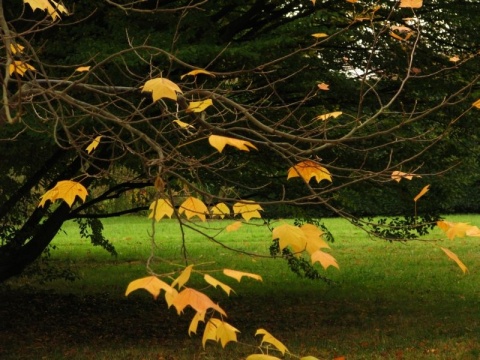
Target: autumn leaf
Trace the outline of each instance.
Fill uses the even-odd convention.
[[[222,219],[226,216],[230,215],[230,210],[228,206],[224,203],[218,203],[210,209],[211,214],[215,217],[217,216],[221,218]]]
[[[307,252],[311,254],[318,250],[322,248],[330,248],[326,241],[321,236],[325,233],[316,226],[312,224],[303,224],[300,228],[305,235],[306,241],[306,248]]]
[[[173,302],[177,295],[178,295],[178,291],[175,289],[173,287],[171,292],[166,292],[164,297],[167,303],[169,309],[173,304]]]
[[[419,175],[414,174],[410,173],[406,173],[401,171],[393,171],[391,175],[391,179],[395,181],[399,182],[403,179],[412,180],[414,176],[415,177],[422,177]]]
[[[193,70],[185,74],[181,75],[180,79],[182,79],[187,76],[196,76],[200,74],[203,74],[208,75],[214,77],[216,76],[212,73],[204,69],[195,69],[197,70]]]
[[[75,72],[86,72],[90,71],[91,66],[82,66],[77,68],[76,67]]]
[[[32,71],[36,71],[36,69],[32,66],[22,61],[13,61],[9,66],[9,73],[11,76],[14,72],[22,76],[29,70]]]
[[[213,103],[212,99],[206,99],[208,100],[194,102],[190,102],[186,110],[186,112],[192,112],[196,113],[198,112],[202,112],[207,108],[212,105],[213,105]]]
[[[421,0],[400,0],[400,4],[399,7],[418,8],[422,7],[423,3],[423,1]]]
[[[189,337],[192,332],[196,334],[197,328],[198,328],[198,324],[200,321],[204,322],[205,314],[207,313],[203,312],[201,313],[197,312],[193,318],[189,326],[189,327],[188,331]]]
[[[228,137],[213,135],[209,136],[209,141],[210,145],[216,149],[221,153],[226,145],[229,145],[235,147],[240,150],[249,152],[251,148],[258,150],[251,142]]]
[[[131,292],[139,289],[143,289],[147,291],[153,295],[154,299],[158,299],[157,298],[163,289],[166,293],[170,293],[174,290],[170,285],[159,279],[155,276],[149,276],[139,279],[135,280],[129,283],[126,291],[125,296],[128,296]]]
[[[307,357],[302,357],[298,360],[321,360],[317,358],[312,356],[305,356]]]
[[[288,246],[292,246],[291,247],[295,254],[301,252],[306,249],[307,242],[305,234],[300,228],[289,224],[284,224],[274,228],[272,232],[272,240],[279,239],[279,245],[281,251]]]
[[[327,253],[320,250],[315,251],[312,255],[311,253],[311,260],[313,265],[315,262],[319,262],[325,270],[330,266],[335,266],[338,270],[339,268],[338,264],[335,258],[331,255]]]
[[[178,314],[182,312],[186,306],[190,306],[198,312],[205,312],[211,308],[215,310],[224,316],[227,316],[224,310],[216,304],[206,295],[194,289],[190,288],[185,288],[175,296],[173,300],[173,304],[177,310]]]
[[[226,229],[227,232],[237,231],[242,225],[243,224],[239,221],[237,221],[227,226]]]
[[[194,126],[182,121],[178,119],[176,119],[172,121],[177,124],[180,128],[187,129],[191,128],[194,129]]]
[[[68,15],[68,10],[62,5],[52,0],[24,0],[25,4],[29,4],[33,11],[39,9],[43,11],[47,11],[54,21],[55,20],[60,17],[61,13]]]
[[[191,270],[192,272],[193,265],[188,265],[177,278],[172,282],[171,286],[172,288],[176,286],[178,286],[178,290],[179,289],[185,285],[188,281],[191,275]]]
[[[277,357],[265,354],[252,354],[247,357],[246,360],[283,360]]]
[[[224,275],[231,277],[235,279],[239,282],[240,282],[243,276],[248,277],[259,281],[263,281],[262,277],[259,275],[251,273],[245,272],[229,269],[224,269],[223,271]]]
[[[165,78],[156,78],[147,81],[142,88],[142,92],[151,92],[153,101],[155,102],[162,98],[167,98],[172,100],[177,101],[177,93],[182,93],[181,89],[173,82]]]
[[[429,191],[429,189],[430,185],[427,185],[415,196],[414,201],[415,202],[416,202]]]
[[[475,233],[475,229],[479,229],[475,226],[473,226],[468,223],[458,222],[454,222],[446,221],[442,220],[437,222],[437,226],[443,231],[450,240],[452,240],[456,237],[462,238],[468,235],[469,231],[472,233]]]
[[[331,182],[332,181],[330,173],[326,168],[315,162],[310,160],[305,161],[301,162],[294,166],[289,169],[287,176],[287,180],[294,177],[300,177],[304,179],[308,183],[314,176],[318,183],[323,179],[327,180]]]
[[[11,43],[10,45],[10,49],[11,53],[15,55],[15,54],[22,53],[23,53],[24,48],[25,47],[19,44]]]
[[[289,352],[286,346],[267,331],[264,329],[258,329],[255,334],[255,336],[259,335],[263,335],[263,337],[261,343],[262,344],[265,342],[270,344],[272,345],[282,353],[282,355],[285,355],[285,352]]]
[[[220,341],[223,348],[225,347],[228,342],[232,341],[237,342],[237,338],[236,333],[240,331],[229,324],[219,319],[215,318],[211,318],[206,325],[203,337],[202,342],[204,349],[207,340]]]
[[[261,215],[259,211],[263,210],[261,206],[258,204],[252,201],[243,200],[242,202],[238,202],[233,205],[233,209],[234,215],[241,215],[247,222],[252,218],[261,218]]]
[[[88,191],[81,183],[69,180],[58,181],[54,187],[46,192],[41,198],[41,200],[38,206],[43,207],[48,199],[53,202],[59,199],[63,199],[71,208],[77,196],[83,201],[85,201]]]
[[[388,33],[390,34],[389,35],[394,38],[401,41],[403,41],[407,40],[394,32],[392,31]]]
[[[472,106],[477,108],[480,109],[480,99],[479,99],[473,103]]]
[[[97,148],[100,143],[102,136],[100,135],[95,138],[86,149],[87,153],[89,154],[94,150]]]
[[[329,85],[325,83],[321,83],[317,85],[319,89],[323,91],[327,91],[330,90],[329,87]]]
[[[344,113],[340,111],[335,111],[337,112],[333,112],[321,115],[316,116],[314,119],[315,120],[325,121],[330,118],[336,118]]]
[[[229,296],[231,291],[233,291],[233,289],[227,285],[223,283],[218,280],[207,274],[204,275],[204,280],[215,288],[218,286],[220,286],[227,294]]]
[[[202,201],[198,199],[193,197],[188,197],[180,206],[179,211],[180,215],[184,213],[188,220],[195,216],[199,217],[202,221],[206,222],[206,214],[208,214],[208,209],[206,205]]]
[[[479,228],[476,226],[472,226],[466,231],[466,235],[470,237],[480,237],[480,228]]]
[[[173,207],[168,199],[158,199],[151,203],[151,204],[149,208],[151,211],[148,217],[150,220],[154,217],[157,222],[161,220],[164,216],[171,218],[174,212],[174,208]]]
[[[324,33],[315,33],[311,35],[313,37],[318,38],[316,39],[321,38],[328,37],[328,34]]]
[[[441,248],[445,253],[448,257],[455,261],[459,267],[460,267],[464,274],[469,271],[468,270],[468,269],[463,262],[459,259],[457,255],[448,249],[441,247]]]

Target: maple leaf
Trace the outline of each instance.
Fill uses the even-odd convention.
[[[186,110],[186,112],[192,112],[196,113],[198,112],[202,112],[207,108],[212,105],[213,105],[213,103],[212,99],[208,99],[206,100],[194,102],[190,102]]]
[[[240,150],[246,151],[250,151],[249,147],[258,150],[251,142],[245,140],[241,140],[233,138],[215,135],[209,136],[209,141],[210,145],[216,149],[221,153],[226,145],[229,145],[235,147]]]
[[[225,275],[231,277],[235,279],[239,282],[240,282],[243,276],[248,277],[259,281],[263,281],[262,277],[259,275],[251,273],[245,272],[229,269],[224,269],[223,272]]]
[[[400,0],[400,3],[399,7],[418,8],[422,7],[423,3],[423,0]]]
[[[415,202],[416,202],[429,191],[429,189],[430,185],[427,185],[415,196],[414,201]]]
[[[194,129],[194,126],[182,121],[178,119],[176,119],[172,121],[174,122],[179,126],[184,129],[188,129],[190,128]]]
[[[462,238],[466,236],[469,231],[475,231],[475,228],[479,228],[473,226],[468,223],[458,222],[457,223],[453,222],[445,221],[437,221],[437,225],[446,235],[451,241],[456,237]]]
[[[172,205],[168,199],[158,199],[151,203],[151,204],[149,208],[151,211],[148,217],[150,220],[154,217],[157,222],[161,220],[164,216],[171,218],[174,212],[174,209]]]
[[[480,237],[480,230],[477,226],[473,226],[467,230],[466,233],[467,236],[476,237]]]
[[[71,208],[77,196],[83,201],[85,201],[88,191],[81,183],[69,180],[58,181],[54,187],[46,192],[41,198],[41,200],[38,206],[43,207],[48,199],[53,202],[59,199],[63,199]]]
[[[463,262],[459,259],[457,255],[448,249],[441,247],[441,248],[445,253],[448,257],[455,261],[459,267],[460,267],[464,274],[469,271],[468,270],[468,269]]]
[[[415,177],[422,177],[419,175],[414,174],[410,173],[406,173],[401,171],[393,171],[391,175],[391,179],[395,181],[399,182],[403,179],[412,180],[414,176]]]
[[[479,99],[473,103],[472,106],[477,108],[480,109],[480,99]]]
[[[237,342],[237,338],[236,333],[240,331],[229,324],[219,319],[215,318],[211,318],[206,325],[203,337],[202,342],[204,349],[207,340],[220,341],[223,348],[225,347],[228,342],[232,341]]]
[[[206,205],[202,201],[198,199],[193,197],[188,197],[180,206],[179,211],[180,215],[184,213],[188,220],[195,216],[199,217],[202,221],[206,222],[206,214],[208,214],[208,209]]]
[[[261,213],[260,215],[259,211],[264,209],[258,204],[252,201],[243,200],[242,202],[238,202],[233,205],[233,209],[234,215],[238,215],[240,214],[247,222],[252,218],[261,218]]]
[[[265,354],[252,354],[247,357],[246,360],[283,360],[277,357]]]
[[[338,270],[339,268],[338,264],[335,258],[331,255],[327,253],[320,250],[315,251],[312,255],[311,253],[311,258],[312,264],[313,264],[318,261],[322,266],[325,270],[330,266],[335,266]]]
[[[329,87],[329,85],[325,83],[321,83],[317,85],[320,90],[326,91],[330,90]]]
[[[189,327],[188,331],[189,337],[192,332],[196,334],[197,328],[198,328],[198,324],[200,321],[204,322],[205,314],[205,312],[199,313],[198,311],[193,318],[189,326]]]
[[[294,177],[300,177],[304,179],[308,183],[314,176],[318,183],[323,179],[327,180],[331,182],[332,181],[330,172],[326,168],[315,162],[311,160],[307,160],[297,164],[289,169],[287,176],[287,180]]]
[[[264,329],[261,328],[256,331],[255,336],[259,335],[263,335],[263,337],[261,343],[262,345],[265,341],[266,342],[272,345],[279,350],[282,354],[283,355],[285,355],[285,352],[289,352],[286,346],[280,341],[274,337],[274,336]]]
[[[185,288],[175,296],[173,300],[173,304],[177,310],[178,314],[180,314],[186,306],[190,306],[198,312],[206,312],[210,308],[215,310],[224,316],[227,316],[224,310],[216,304],[206,295],[194,289],[190,288]]]
[[[218,280],[207,274],[205,275],[204,276],[204,280],[209,284],[216,288],[218,286],[220,286],[227,294],[229,296],[231,291],[233,291],[233,289],[227,285],[223,283]]]
[[[172,282],[171,286],[172,288],[178,285],[178,289],[179,289],[185,285],[185,283],[187,283],[191,275],[191,270],[192,272],[193,265],[188,265],[177,278]]]
[[[94,150],[97,148],[100,143],[102,136],[100,135],[95,138],[86,149],[87,153],[89,154]]]
[[[9,73],[11,76],[14,72],[22,76],[29,70],[32,71],[36,71],[36,69],[32,66],[22,61],[13,61],[9,66]]]
[[[272,240],[279,239],[279,245],[281,251],[289,245],[295,253],[299,253],[306,249],[307,242],[306,237],[304,232],[298,227],[291,225],[287,224],[283,224],[274,228],[272,232]]]
[[[142,88],[142,92],[152,92],[152,100],[155,102],[162,98],[167,98],[172,100],[177,101],[177,93],[182,93],[182,92],[178,85],[171,81],[165,78],[156,78],[147,81]]]
[[[77,68],[76,67],[75,72],[86,72],[90,71],[91,66],[82,66]]]
[[[128,296],[131,292],[139,289],[143,289],[147,291],[153,295],[154,299],[157,299],[162,289],[167,293],[172,293],[173,289],[170,285],[159,279],[155,276],[150,276],[142,278],[130,282],[128,286],[126,291],[125,296]]]
[[[25,47],[19,44],[11,43],[10,46],[10,50],[12,54],[23,53],[24,48]]]
[[[171,292],[166,292],[164,297],[167,303],[169,309],[173,304],[173,302],[177,295],[178,295],[178,291],[175,289],[173,287]]]
[[[228,206],[224,203],[219,203],[217,204],[211,208],[211,212],[212,216],[217,216],[221,218],[222,220],[226,215],[230,215],[230,210]]]
[[[226,231],[229,232],[235,231],[239,229],[242,225],[243,224],[239,221],[237,221],[231,224],[226,227]]]
[[[318,38],[316,39],[321,38],[328,37],[328,34],[324,33],[315,33],[311,35],[313,37]]]
[[[61,13],[68,15],[68,10],[62,5],[52,0],[24,0],[25,4],[29,4],[33,11],[39,9],[43,11],[47,11],[54,21],[55,20],[60,17]]]
[[[197,70],[193,70],[185,74],[181,75],[180,79],[182,79],[187,76],[196,76],[200,74],[203,74],[208,75],[214,77],[216,76],[212,73],[204,69],[195,69]]]
[[[328,118],[333,117],[331,118],[336,118],[344,113],[340,111],[335,111],[337,112],[326,113],[328,114],[319,115],[314,118],[314,120],[326,121]]]
[[[313,224],[303,224],[300,228],[305,235],[306,241],[306,248],[307,252],[311,254],[318,250],[322,248],[330,248],[326,241],[321,236],[325,233]]]

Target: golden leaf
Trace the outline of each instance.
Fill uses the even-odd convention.
[[[416,202],[429,191],[429,189],[430,185],[427,185],[415,196],[414,201],[415,202]]]
[[[177,295],[178,295],[178,291],[175,289],[173,287],[171,292],[166,292],[164,297],[167,303],[169,309],[173,304],[173,302]]]
[[[414,174],[410,173],[406,173],[401,171],[393,171],[391,175],[391,179],[395,181],[399,182],[403,179],[412,180],[414,176],[415,177],[422,177],[419,175]]]
[[[399,7],[418,8],[422,7],[423,3],[423,0],[400,0],[400,3]]]
[[[243,224],[239,221],[237,221],[231,224],[226,227],[226,231],[229,232],[235,231],[239,229],[242,225]]]
[[[283,360],[277,357],[265,354],[252,354],[247,357],[246,360]]]
[[[158,199],[151,203],[151,204],[149,208],[151,211],[148,217],[150,220],[154,217],[157,222],[161,220],[164,216],[171,218],[174,212],[174,208],[173,207],[168,199]]]
[[[205,315],[205,311],[201,313],[197,312],[194,317],[193,317],[188,330],[189,337],[192,332],[196,334],[197,328],[198,328],[198,324],[200,321],[204,322]]]
[[[12,54],[23,53],[24,48],[25,47],[19,44],[11,43],[10,46],[10,50]]]
[[[224,275],[231,277],[235,279],[239,282],[240,282],[243,276],[248,277],[259,281],[263,281],[262,277],[259,275],[251,273],[245,272],[229,269],[224,269],[223,271]]]
[[[198,312],[206,312],[210,308],[215,310],[224,316],[227,316],[224,310],[216,304],[206,295],[194,289],[190,288],[186,288],[178,293],[173,300],[173,304],[177,310],[178,314],[180,314],[186,306],[190,306]]]
[[[205,275],[204,276],[204,280],[209,284],[216,288],[218,286],[219,286],[228,294],[226,295],[230,295],[230,292],[234,290],[233,289],[227,285],[223,283],[218,280],[207,274]]]
[[[41,200],[38,206],[40,207],[45,205],[46,201],[49,200],[53,202],[59,199],[63,199],[71,208],[77,196],[83,201],[85,201],[88,191],[81,183],[69,180],[58,181],[54,187],[46,192],[41,198]]]
[[[338,270],[339,268],[338,264],[335,258],[331,255],[327,253],[320,250],[315,251],[312,255],[311,253],[311,258],[312,264],[313,264],[318,261],[322,266],[325,270],[326,269],[330,266],[335,266]]]
[[[100,143],[102,136],[100,135],[95,138],[86,149],[87,153],[89,154],[94,150],[97,148]]]
[[[468,233],[475,233],[476,229],[479,229],[475,226],[473,226],[468,223],[459,222],[441,221],[437,221],[437,225],[446,235],[451,241],[456,237],[462,238],[466,236],[472,236]]]
[[[318,120],[325,121],[329,118],[332,117],[332,118],[336,118],[341,115],[342,115],[343,112],[339,111],[335,111],[337,112],[326,113],[328,114],[319,115],[314,118],[314,120]]]
[[[479,99],[473,103],[472,106],[477,108],[480,109],[480,99]]]
[[[464,274],[469,271],[468,270],[468,269],[463,262],[459,259],[457,255],[448,249],[441,247],[441,248],[445,253],[448,257],[455,261],[459,267],[460,267]]]
[[[279,350],[282,354],[283,355],[285,355],[285,352],[289,352],[286,346],[280,341],[274,337],[274,336],[264,329],[261,328],[256,331],[255,336],[259,335],[263,335],[263,337],[261,343],[262,345],[265,341],[266,342],[272,345]]]
[[[261,206],[255,202],[251,201],[243,200],[245,201],[234,203],[233,208],[234,215],[238,215],[240,214],[247,222],[252,218],[261,218],[260,210],[263,210]]]
[[[306,249],[307,242],[305,234],[300,228],[292,225],[287,224],[283,224],[274,228],[272,232],[272,240],[279,239],[279,245],[281,251],[288,246],[292,246],[291,247],[294,253],[300,253]]]
[[[321,38],[328,37],[328,34],[324,33],[315,33],[311,35],[313,37],[318,38],[316,39]]]
[[[176,119],[172,121],[174,122],[180,127],[186,129],[190,128],[194,128],[194,126],[182,121],[178,119]]]
[[[480,230],[477,226],[473,226],[466,231],[466,235],[472,237],[480,237]]]
[[[326,241],[321,236],[325,233],[316,226],[312,224],[303,224],[300,228],[303,232],[305,236],[306,240],[306,251],[311,254],[318,250],[322,248],[330,248]]]
[[[404,38],[392,31],[391,32],[390,30],[389,35],[392,37],[396,39],[401,41],[405,41],[406,39]]]
[[[320,90],[327,91],[329,90],[329,85],[325,83],[321,83],[317,85]]]
[[[54,21],[55,20],[60,17],[61,13],[68,15],[68,10],[62,5],[52,0],[24,0],[25,4],[29,4],[33,11],[39,9],[43,11],[47,11]]]
[[[411,30],[410,28],[403,25],[399,26],[398,25],[394,25],[390,27],[392,28],[391,29],[395,31],[404,32],[410,32]]]
[[[177,284],[179,289],[185,285],[185,283],[187,283],[190,277],[193,266],[194,265],[188,265],[177,278],[172,282],[171,287],[175,287]]]
[[[321,360],[317,358],[312,356],[305,356],[307,357],[303,357],[298,360]],[[346,0],[348,1],[350,0]]]
[[[294,177],[299,177],[303,178],[306,182],[310,181],[314,176],[318,183],[323,179],[327,180],[331,182],[332,181],[330,173],[326,168],[315,162],[310,160],[305,161],[301,162],[294,166],[289,169],[287,176],[287,180]]]
[[[213,105],[213,103],[212,99],[207,99],[207,100],[192,102],[190,102],[186,110],[186,112],[192,112],[196,113],[198,112],[202,112],[207,108],[212,105]]]
[[[226,145],[229,145],[235,147],[240,150],[246,151],[250,151],[249,147],[258,150],[251,142],[222,136],[214,135],[209,136],[209,141],[210,145],[216,149],[221,153]]]
[[[76,67],[75,72],[86,72],[90,71],[91,66],[82,66],[77,68]]]
[[[196,76],[199,74],[203,74],[208,75],[214,77],[216,76],[212,73],[206,70],[202,69],[195,69],[197,70],[193,70],[185,74],[181,75],[180,79],[182,79],[187,76]]]
[[[240,331],[229,324],[217,318],[211,318],[208,322],[205,329],[202,342],[204,348],[207,340],[220,341],[223,348],[225,347],[228,342],[232,341],[237,342],[237,338],[236,333]]]
[[[27,63],[25,63],[22,61],[13,61],[9,66],[9,73],[11,76],[14,72],[22,76],[29,70],[32,71],[36,71],[36,69],[32,66]]]
[[[188,220],[195,216],[199,217],[202,221],[206,222],[206,214],[208,214],[208,209],[206,205],[202,201],[198,199],[193,197],[188,197],[180,206],[179,211],[180,215],[184,213]]]
[[[224,203],[218,203],[210,209],[212,216],[215,217],[217,216],[221,218],[222,220],[225,216],[229,216],[230,214],[230,210],[228,206]]]
[[[157,78],[148,80],[142,88],[142,92],[151,92],[153,101],[157,101],[162,98],[167,98],[172,100],[177,101],[177,93],[182,93],[181,89],[173,82],[165,78]]]
[[[170,285],[159,279],[155,276],[150,276],[142,278],[130,282],[128,286],[126,291],[125,296],[128,296],[131,292],[139,289],[143,289],[147,291],[153,295],[154,299],[157,299],[162,289],[167,293],[172,293],[173,289]]]
[[[449,61],[453,62],[457,62],[461,60],[457,55],[454,56],[449,58]]]

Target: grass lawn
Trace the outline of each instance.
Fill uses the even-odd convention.
[[[187,331],[193,312],[188,309],[183,316],[178,317],[174,309],[168,309],[162,299],[155,301],[145,291],[136,291],[127,298],[124,293],[129,281],[146,275],[145,264],[151,249],[149,234],[151,227],[147,219],[138,217],[105,220],[105,234],[117,248],[117,259],[79,237],[74,224],[67,224],[54,241],[56,248],[52,253],[52,261],[60,265],[68,265],[82,277],[74,282],[56,281],[42,285],[28,279],[15,279],[0,287],[0,359],[242,359],[256,351],[255,329],[264,328],[284,342],[292,353],[304,356],[311,355],[321,359],[332,359],[343,356],[347,359],[480,359],[480,245],[478,238],[448,239],[437,229],[428,238],[440,241],[415,241],[408,243],[388,243],[367,237],[362,231],[339,219],[324,219],[325,223],[335,236],[331,252],[340,265],[340,271],[331,267],[321,273],[333,280],[333,284],[296,278],[282,259],[268,259],[233,253],[190,231],[186,232],[185,242],[192,263],[202,269],[232,268],[262,275],[263,283],[245,279],[238,283],[219,274],[218,278],[233,287],[236,292],[229,297],[219,291],[207,291],[228,313],[227,321],[241,331],[238,338],[241,344],[229,343],[224,350],[219,344],[208,342],[205,350],[201,343],[202,327],[197,335],[188,336]],[[218,238],[231,248],[268,255],[271,238],[269,230],[255,225],[243,225],[237,232],[221,233]],[[152,266],[159,272],[172,270],[170,262],[180,263],[181,245],[179,226],[174,221],[162,220],[156,229],[158,248],[155,252],[167,262],[154,262]],[[443,253],[439,246],[447,247],[458,255],[470,270],[465,276],[458,266]],[[480,225],[480,216],[448,216],[449,221],[462,221]],[[230,223],[215,221],[206,225],[213,235],[219,227]],[[201,277],[193,275],[192,284],[204,287]],[[285,359],[296,359],[286,354]]]

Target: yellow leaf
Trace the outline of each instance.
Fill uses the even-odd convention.
[[[233,208],[234,215],[238,215],[240,214],[247,222],[252,218],[261,218],[261,213],[260,215],[259,211],[264,209],[258,204],[251,201],[243,200],[245,201],[234,203]]]
[[[415,196],[414,201],[415,202],[416,202],[429,191],[429,189],[430,185],[427,185]]]
[[[274,356],[263,354],[252,354],[247,357],[246,360],[282,360],[279,358]]]
[[[214,77],[216,76],[212,73],[206,70],[202,69],[195,69],[197,70],[193,70],[185,74],[180,77],[182,79],[187,76],[196,76],[199,74],[203,74],[208,75]]]
[[[291,247],[294,253],[300,253],[306,249],[307,242],[305,234],[300,228],[292,225],[287,224],[283,224],[274,228],[272,232],[272,240],[279,239],[279,245],[281,251],[288,246],[292,246]]]
[[[308,356],[300,358],[300,360],[319,360],[318,358],[311,356]],[[346,0],[348,1],[350,0]]]
[[[176,119],[172,121],[174,122],[180,127],[186,129],[190,128],[194,128],[194,126],[182,121],[178,119]]]
[[[249,147],[258,150],[251,142],[228,137],[214,135],[209,136],[209,141],[210,145],[216,149],[221,153],[226,145],[229,145],[235,147],[240,150],[247,151],[247,152],[250,150]]]
[[[172,100],[177,101],[177,93],[182,93],[181,89],[173,82],[165,78],[157,78],[148,80],[142,88],[142,92],[152,92],[152,98],[154,102],[162,98],[167,98]]]
[[[239,271],[230,269],[224,269],[223,272],[225,275],[231,277],[235,279],[239,282],[240,282],[243,276],[248,277],[259,281],[263,281],[261,276],[256,274]]]
[[[29,4],[34,12],[37,8],[43,11],[47,11],[50,16],[51,16],[53,20],[55,20],[60,17],[60,13],[62,13],[68,15],[68,10],[62,5],[52,0],[24,0],[25,4]]]
[[[338,270],[339,268],[338,264],[335,258],[331,255],[320,250],[319,250],[311,254],[311,258],[312,264],[313,264],[318,261],[322,266],[325,270],[326,269],[330,266],[335,266]]]
[[[168,199],[158,199],[151,203],[151,204],[149,208],[151,211],[148,217],[150,220],[154,217],[157,222],[161,220],[164,216],[171,218],[174,212],[174,208],[173,207]]]
[[[206,312],[210,308],[215,310],[224,316],[227,316],[224,310],[216,304],[206,295],[194,289],[190,288],[186,288],[178,293],[173,300],[173,304],[177,310],[178,314],[180,314],[186,306],[190,306],[198,312]]]
[[[77,68],[76,67],[75,72],[88,72],[90,70],[91,66],[82,66]]]
[[[167,303],[169,309],[173,304],[173,302],[177,295],[178,295],[178,291],[175,289],[173,287],[171,292],[166,292],[165,295],[165,299]]]
[[[310,160],[305,161],[301,162],[294,166],[289,169],[287,176],[287,180],[294,177],[299,177],[303,178],[306,182],[310,181],[314,176],[318,183],[323,179],[327,180],[331,182],[332,181],[330,173],[326,168],[315,162]]]
[[[226,229],[227,232],[230,232],[238,230],[242,225],[243,224],[239,221],[235,222],[227,226]]]
[[[202,112],[207,108],[212,105],[213,105],[213,103],[212,99],[206,99],[208,100],[194,102],[190,102],[186,110],[186,112],[192,112],[196,113],[198,112]]]
[[[469,231],[475,232],[475,228],[479,229],[478,228],[467,223],[460,222],[454,223],[456,222],[442,221],[437,221],[437,225],[446,235],[451,241],[456,237],[462,238],[468,235]]]
[[[40,202],[38,206],[44,206],[47,200],[53,202],[59,199],[63,199],[71,208],[77,196],[83,201],[85,201],[88,191],[81,183],[69,180],[63,180],[65,181],[60,181],[51,189],[46,192],[42,197]]]
[[[469,271],[468,270],[468,269],[458,257],[457,255],[448,249],[441,247],[441,249],[445,252],[447,256],[456,262],[459,267],[460,267],[464,274]]]
[[[423,3],[423,1],[421,0],[400,0],[400,4],[399,7],[419,8],[422,7]]]
[[[317,85],[320,90],[327,91],[329,90],[329,85],[325,83],[321,83]]]
[[[411,28],[401,25],[401,26],[394,25],[390,27],[392,28],[391,29],[395,31],[404,32],[411,32]]]
[[[230,295],[230,292],[234,290],[233,289],[227,285],[219,281],[211,276],[207,274],[204,276],[204,280],[209,284],[216,288],[218,286],[219,286],[228,294],[226,295]]]
[[[473,103],[472,106],[477,108],[480,109],[480,99],[479,99]]]
[[[480,237],[480,230],[477,226],[473,226],[467,230],[466,233],[467,236],[478,237]]]
[[[323,238],[322,239],[323,231],[319,229],[319,228],[312,224],[303,224],[300,228],[303,232],[305,236],[306,242],[306,249],[308,253],[312,254],[316,251],[322,248],[331,248]]]
[[[172,282],[171,287],[175,287],[177,284],[179,289],[185,285],[185,283],[187,283],[190,277],[193,266],[194,265],[188,265],[177,278]]]
[[[228,206],[224,203],[219,203],[217,204],[211,208],[211,213],[213,217],[217,216],[221,218],[222,219],[226,216],[230,215],[230,210]]]
[[[196,334],[197,328],[198,328],[198,324],[200,321],[204,322],[205,314],[205,312],[199,313],[198,311],[193,318],[190,324],[188,331],[189,337],[192,332]]]
[[[202,343],[204,348],[207,340],[220,341],[223,348],[225,347],[228,342],[232,341],[237,342],[237,338],[236,333],[240,331],[229,324],[219,319],[215,318],[211,318],[207,324],[204,333]]]
[[[195,216],[199,217],[202,221],[206,222],[206,214],[208,214],[208,209],[206,205],[202,201],[198,199],[193,197],[188,197],[180,206],[179,211],[180,215],[184,213],[188,220]]]
[[[342,115],[343,112],[339,111],[335,111],[337,112],[326,113],[328,114],[319,115],[314,118],[314,120],[326,121],[328,118],[333,117],[331,118],[336,118],[341,115]]]
[[[27,63],[25,63],[22,61],[13,61],[9,66],[9,73],[11,76],[14,72],[22,76],[29,70],[32,71],[36,71],[36,69],[32,66]]]
[[[401,171],[393,171],[391,175],[391,179],[395,181],[400,182],[402,178],[403,179],[412,180],[414,176],[415,177],[422,177],[419,175],[414,174],[410,173],[406,173]]]
[[[289,352],[286,346],[267,331],[264,329],[258,329],[255,334],[255,336],[259,335],[263,335],[263,337],[261,343],[262,345],[265,341],[266,342],[272,345],[279,350],[282,354],[283,355],[285,355],[285,352]]]
[[[315,33],[310,36],[317,38],[321,38],[328,37],[328,34],[324,33]]]
[[[24,47],[23,45],[11,43],[10,46],[10,50],[12,54],[23,53]]]
[[[170,285],[159,279],[155,276],[150,276],[142,278],[130,282],[128,286],[126,291],[125,296],[128,296],[131,292],[139,289],[143,289],[147,291],[153,295],[154,299],[157,299],[162,289],[167,293],[172,293],[173,289]]]
[[[102,136],[100,135],[95,138],[86,149],[87,153],[89,154],[94,150],[97,148],[100,143]]]

